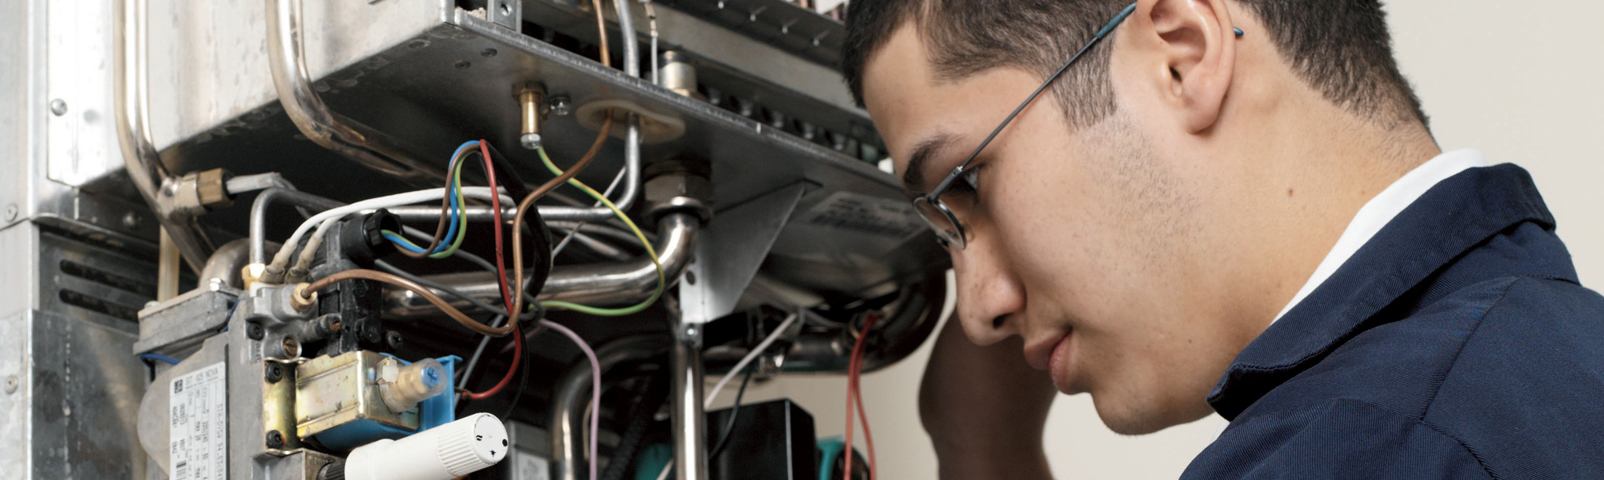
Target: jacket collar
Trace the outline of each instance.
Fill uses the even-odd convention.
[[[1546,230],[1554,229],[1554,221],[1527,172],[1516,165],[1506,164],[1466,170],[1437,184],[1388,223],[1329,278],[1246,347],[1233,362],[1206,400],[1225,418],[1232,419],[1271,390],[1305,370],[1365,328],[1372,327],[1379,312],[1448,267],[1489,238],[1524,222],[1535,222]],[[1543,262],[1553,267],[1545,275],[1576,282],[1568,257],[1562,262]]]

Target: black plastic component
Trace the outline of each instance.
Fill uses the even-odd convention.
[[[809,413],[788,399],[740,406],[736,423],[731,433],[732,439],[721,455],[709,459],[710,477],[715,480],[809,480],[818,478],[814,421]],[[707,413],[707,425],[724,425],[732,409],[726,409]]]
[[[369,214],[342,222],[338,227],[341,231],[338,237],[340,243],[339,248],[345,259],[365,267],[372,267],[372,261],[395,253],[397,247],[383,237],[382,231],[400,232],[402,228],[399,218],[385,209],[380,209]]]

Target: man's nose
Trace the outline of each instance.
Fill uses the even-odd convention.
[[[1025,292],[1022,284],[1012,272],[998,250],[989,242],[977,238],[963,250],[954,250],[952,254],[958,289],[958,317],[966,333],[975,343],[983,346],[993,344],[1010,336],[1021,334],[1021,317],[1025,304]]]

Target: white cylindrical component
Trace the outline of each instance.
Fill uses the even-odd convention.
[[[480,413],[398,440],[382,440],[354,449],[346,459],[344,476],[350,480],[448,480],[495,465],[505,457],[510,446],[504,424],[492,414]]]

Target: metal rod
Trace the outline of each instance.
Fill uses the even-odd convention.
[[[536,296],[537,300],[560,300],[583,303],[623,304],[641,301],[649,296],[658,286],[657,271],[650,258],[642,256],[626,262],[556,267],[543,288]],[[655,245],[666,278],[671,282],[678,278],[687,264],[694,246],[701,223],[696,216],[688,213],[672,213],[664,216],[658,225],[658,240]],[[500,293],[493,274],[481,272],[426,276],[429,280],[452,286],[469,295],[488,301],[498,301]],[[410,318],[438,315],[438,310],[421,297],[404,289],[386,288],[383,314],[388,318]],[[468,308],[469,302],[440,293],[453,305]]]
[[[670,361],[672,414],[671,418],[673,434],[675,475],[676,480],[706,480],[708,476],[705,417],[703,407],[703,374],[699,344],[701,332],[698,325],[680,325],[681,332],[671,349]]]
[[[286,113],[301,133],[317,144],[343,155],[377,171],[414,184],[434,184],[445,178],[445,172],[432,162],[423,160],[401,147],[398,141],[378,131],[330,110],[314,89],[305,53],[303,30],[302,0],[266,0],[269,63],[276,92]]]
[[[280,188],[268,188],[259,193],[252,205],[249,229],[251,242],[249,259],[251,264],[263,264],[266,260],[266,239],[267,207],[275,202],[282,201],[292,205],[321,211],[341,207],[344,203],[299,191]]]
[[[584,463],[588,458],[583,450],[585,445],[586,407],[590,399],[591,380],[589,363],[582,359],[569,369],[559,381],[553,400],[551,416],[551,434],[552,456],[555,478],[559,480],[580,480],[586,477]],[[612,340],[597,349],[598,363],[604,376],[620,365],[633,362],[660,361],[660,356],[668,351],[668,342],[660,334],[628,336]]]
[[[197,211],[177,208],[171,198],[176,192],[175,179],[162,163],[149,130],[148,39],[147,30],[148,6],[146,0],[114,0],[114,87],[116,118],[115,125],[126,170],[140,195],[156,214],[158,220],[191,268],[198,271],[214,247],[192,218]]]

